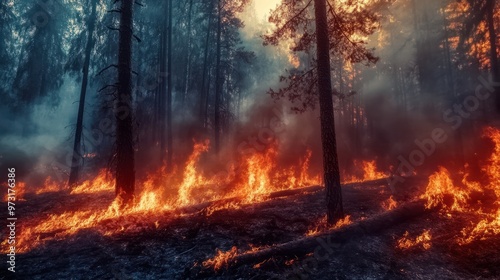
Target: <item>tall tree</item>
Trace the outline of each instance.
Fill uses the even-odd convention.
[[[480,27],[483,23],[488,33],[489,55],[490,70],[493,80],[500,81],[500,69],[498,64],[497,35],[495,28],[495,12],[497,0],[484,0],[480,1],[470,0],[466,0],[469,6],[464,25],[464,29],[461,35],[459,45],[461,49],[465,42],[473,35],[481,29]],[[497,109],[500,113],[500,87],[496,87],[495,94]],[[481,40],[487,37],[483,33]]]
[[[116,129],[116,181],[115,190],[117,195],[124,205],[131,203],[134,197],[135,181],[134,152],[132,121],[133,110],[132,103],[132,59],[131,61],[132,51],[133,21],[133,10],[134,0],[121,0],[119,35],[118,66],[118,94],[115,107],[115,115],[117,124]]]
[[[332,94],[337,94],[337,90],[332,89],[330,55],[341,56],[347,61],[354,63],[364,61],[368,63],[373,63],[377,60],[370,51],[365,48],[365,43],[361,40],[355,40],[353,35],[371,35],[376,28],[377,18],[360,0],[345,6],[340,5],[334,6],[325,0],[310,0],[306,2],[298,0],[285,0],[271,13],[270,21],[276,24],[276,29],[264,36],[264,44],[278,45],[281,39],[291,38],[296,42],[292,49],[294,51],[312,53],[312,47],[316,45],[316,56],[312,63],[302,63],[302,69],[291,69],[289,77],[281,77],[280,81],[288,83],[277,91],[271,89],[269,93],[275,98],[286,98],[299,105],[291,109],[300,112],[315,107],[319,101],[320,111],[321,137],[323,152],[323,163],[324,181],[327,197],[327,220],[329,224],[333,224],[343,217],[343,211],[339,169],[336,144],[336,135]],[[311,16],[312,3],[314,6],[314,16]]]
[[[216,85],[215,94],[215,102],[214,131],[215,135],[214,142],[215,152],[218,153],[220,145],[220,114],[222,82],[221,79],[221,47],[222,37],[221,39],[222,33],[222,11],[221,0],[217,0],[217,44],[216,49],[217,47],[216,56],[216,74],[215,81]]]
[[[171,170],[173,161],[173,133],[172,123],[173,125],[172,116],[172,91],[173,87],[172,80],[172,26],[173,19],[172,21],[173,1],[169,0],[168,3],[168,48],[168,53],[167,78],[167,82],[168,86],[167,91],[167,152],[168,150],[167,159],[167,168]]]
[[[500,82],[500,72],[498,60],[497,45],[497,33],[495,29],[494,14],[495,14],[496,0],[487,0],[487,21],[489,37],[490,51],[490,67],[493,81]],[[495,94],[497,111],[500,112],[500,87],[496,86],[495,90]]]
[[[79,171],[82,163],[83,158],[81,148],[81,142],[83,127],[83,118],[86,94],[88,81],[88,77],[90,61],[91,52],[93,47],[93,36],[96,18],[96,12],[97,0],[92,0],[91,14],[88,20],[87,33],[87,41],[85,51],[85,57],[82,71],[83,73],[80,95],[75,136],[74,142],[72,162],[68,185],[72,186],[77,183],[79,175]]]
[[[60,62],[64,60],[64,54],[63,41],[67,17],[67,11],[64,6],[57,2],[50,3],[53,5],[45,5],[48,3],[37,2],[26,11],[25,15],[31,20],[25,24],[27,29],[25,41],[26,43],[19,60],[19,65],[13,83],[13,89],[21,106],[30,105],[37,102],[41,102],[42,98],[52,94],[51,102],[54,104],[58,103],[58,99],[54,91],[62,85],[62,80],[63,68]]]
[[[329,224],[333,224],[344,216],[343,210],[338,159],[336,141],[335,123],[334,116],[330,70],[330,53],[328,27],[326,8],[326,0],[314,0],[316,31],[317,59],[318,88],[320,108],[321,135],[323,154],[323,160],[324,182],[326,190],[327,210],[327,220]]]

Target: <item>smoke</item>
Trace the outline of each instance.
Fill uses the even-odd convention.
[[[61,87],[53,96],[59,97],[56,102],[47,98],[33,105],[27,105],[22,109],[16,109],[10,108],[5,105],[1,105],[0,127],[3,132],[0,141],[0,169],[16,168],[17,178],[37,186],[46,176],[51,176],[55,179],[66,179],[63,173],[69,171],[69,165],[64,165],[68,154],[72,149],[72,143],[76,120],[76,114],[78,110],[79,85],[72,77],[66,76]],[[88,102],[92,102],[89,97]]]

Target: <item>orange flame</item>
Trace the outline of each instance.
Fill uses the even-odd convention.
[[[381,205],[383,209],[388,210],[386,211],[392,210],[396,208],[398,204],[397,203],[394,199],[392,195],[387,199],[388,200],[383,201]]]
[[[496,235],[500,233],[500,210],[498,198],[500,198],[500,130],[490,127],[485,129],[484,135],[492,140],[495,146],[492,154],[487,165],[482,168],[490,181],[485,187],[476,182],[471,182],[468,180],[469,174],[464,174],[460,185],[454,184],[449,172],[445,168],[440,167],[438,172],[430,176],[428,185],[425,193],[420,197],[427,200],[426,207],[430,208],[438,206],[443,206],[443,211],[450,215],[449,211],[463,212],[481,214],[484,218],[476,224],[462,230],[462,236],[456,240],[461,245],[467,244],[475,240],[480,240],[492,235]],[[489,212],[484,212],[485,209],[474,209],[469,203],[471,194],[475,192],[483,193],[487,190],[494,191],[496,198],[495,204],[496,208],[495,213]]]
[[[423,249],[427,250],[431,248],[432,244],[431,242],[432,236],[430,232],[430,230],[424,230],[423,233],[418,236],[414,239],[409,238],[409,233],[410,232],[406,231],[402,238],[400,238],[397,242],[397,247],[400,249],[404,250],[412,248],[421,245]]]
[[[328,227],[327,223],[327,219],[326,215],[325,215],[316,222],[314,227],[310,229],[306,232],[306,236],[313,236],[327,230],[331,230],[338,229],[347,225],[352,224],[351,216],[347,214],[344,218],[339,220],[335,225]]]
[[[56,182],[49,176],[50,177],[47,177],[42,187],[38,188],[35,192],[36,195],[49,192],[56,192],[61,191],[65,189],[65,186],[61,185]]]
[[[19,181],[15,183],[15,187],[12,189],[16,192],[12,193],[11,192],[11,196],[12,197],[15,197],[15,201],[20,201],[24,200],[24,196],[26,192],[26,185],[24,182],[20,181]],[[9,196],[7,184],[3,185],[2,186],[6,187],[4,199],[5,203],[9,201]],[[11,202],[15,202],[11,198]]]
[[[87,180],[80,184],[71,190],[70,194],[80,194],[87,193],[87,194],[100,192],[107,191],[113,191],[114,187],[113,183],[109,179],[107,175],[106,169],[102,169],[98,174],[96,178],[92,180]]]
[[[354,161],[354,165],[355,165],[357,169],[363,170],[363,176],[354,176],[356,175],[348,176],[343,176],[345,177],[344,182],[351,183],[361,182],[368,181],[376,180],[386,178],[388,177],[388,175],[382,172],[378,171],[378,170],[375,159],[371,161]]]
[[[223,266],[227,265],[228,261],[233,258],[237,255],[237,248],[238,247],[234,246],[228,251],[224,252],[218,249],[216,251],[216,255],[212,258],[207,260],[202,263],[205,268],[212,267],[215,269],[213,270],[218,270],[222,268]]]
[[[162,212],[206,202],[213,202],[205,211],[209,215],[218,210],[230,208],[238,208],[241,204],[258,202],[268,199],[268,194],[272,192],[287,189],[297,188],[319,183],[319,175],[311,176],[308,171],[311,154],[309,150],[298,164],[289,168],[281,168],[277,166],[278,146],[274,144],[264,152],[247,155],[234,165],[239,168],[237,172],[233,171],[223,176],[204,176],[199,165],[200,157],[209,149],[209,141],[194,143],[193,151],[182,168],[174,167],[172,171],[168,173],[162,168],[148,176],[146,180],[138,187],[140,191],[136,197],[134,205],[125,209],[120,209],[118,200],[111,201],[114,188],[114,179],[106,175],[106,170],[101,170],[94,179],[85,181],[71,190],[70,195],[83,194],[93,194],[100,201],[91,207],[87,206],[57,214],[51,214],[45,217],[39,216],[25,220],[19,231],[17,243],[18,252],[25,252],[43,244],[49,239],[61,239],[73,234],[82,229],[92,228],[104,235],[110,235],[122,231],[140,230],[140,226],[130,223],[123,224],[123,219],[136,215],[147,217],[151,222],[146,224],[153,228],[158,228],[158,217]],[[50,177],[45,180],[45,185],[37,190],[37,194],[54,191],[68,190],[66,186],[56,183]]]

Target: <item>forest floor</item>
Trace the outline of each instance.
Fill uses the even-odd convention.
[[[120,220],[102,222],[104,227],[112,227],[114,223],[130,228],[112,235],[104,235],[94,228],[84,229],[67,238],[54,238],[58,233],[46,235],[47,242],[25,253],[17,255],[15,277],[3,267],[0,273],[0,279],[242,279],[454,279],[498,279],[500,275],[500,236],[462,246],[456,244],[456,236],[474,217],[458,214],[448,217],[436,212],[428,213],[405,223],[392,226],[388,225],[386,229],[373,235],[364,235],[339,244],[334,253],[322,261],[312,263],[307,261],[308,256],[295,256],[271,258],[258,265],[244,264],[237,267],[215,271],[210,268],[202,268],[202,262],[214,256],[217,249],[228,252],[234,245],[241,251],[249,250],[253,246],[260,247],[283,243],[304,237],[324,215],[324,193],[319,187],[312,191],[278,198],[255,204],[242,206],[238,209],[223,209],[207,215],[206,211],[180,215],[167,212],[157,214],[155,224],[145,217],[128,217],[128,221]],[[374,216],[385,211],[380,203],[393,195],[399,205],[409,201],[425,188],[426,180],[413,178],[406,180],[405,188],[394,194],[383,181],[365,182],[343,186],[344,210],[353,222]],[[19,204],[19,223],[25,217],[66,211],[74,205],[85,205],[90,209],[96,205],[111,200],[111,194],[101,195],[99,199],[92,195],[71,196],[66,193],[49,193],[41,195],[26,196],[26,201]],[[397,248],[397,241],[407,231],[414,237],[426,229],[432,233],[431,247],[426,250],[421,245],[405,250]]]

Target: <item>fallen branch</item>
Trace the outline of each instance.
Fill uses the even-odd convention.
[[[391,211],[385,212],[368,219],[337,229],[324,232],[317,235],[305,237],[300,239],[270,247],[261,250],[248,252],[236,255],[235,257],[227,259],[224,266],[227,268],[232,268],[247,264],[255,264],[276,256],[303,256],[310,253],[315,252],[316,248],[328,244],[337,244],[346,242],[363,236],[375,234],[388,228],[421,216],[426,213],[435,211],[439,208],[429,209],[425,209],[426,200],[417,200],[403,205]],[[329,250],[334,250],[334,246],[330,246]]]

